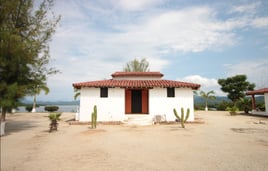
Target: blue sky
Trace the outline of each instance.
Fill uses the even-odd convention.
[[[114,71],[121,71],[126,63],[134,59],[146,58],[150,64],[150,71],[161,71],[164,75],[164,79],[168,79],[198,83],[202,85],[201,90],[207,91],[214,90],[217,95],[223,95],[217,83],[217,79],[246,73],[250,82],[254,82],[259,88],[268,86],[268,1],[263,0],[226,0],[222,1],[206,0],[91,0],[57,0],[53,9],[56,14],[62,15],[62,20],[50,44],[50,54],[53,59],[51,65],[61,70],[62,73],[49,78],[48,83],[51,92],[46,96],[41,94],[37,100],[73,100],[73,92],[72,83],[95,80],[109,79]]]

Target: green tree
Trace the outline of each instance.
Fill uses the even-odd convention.
[[[49,42],[55,30],[56,26],[60,19],[61,18],[50,14],[51,9],[53,5],[53,0],[43,0],[36,9],[33,5],[33,0],[0,0],[0,7],[1,11],[0,20],[0,105],[2,109],[1,120],[5,120],[7,110],[16,107],[18,101],[25,96],[33,94],[33,92],[39,92],[34,89],[35,86],[39,87],[46,84],[47,72],[36,72],[40,66],[47,71],[51,71],[54,69],[47,66],[50,60],[49,49]]]
[[[136,59],[135,59],[132,61],[128,62],[124,68],[122,69],[126,72],[148,72],[149,70],[149,62],[144,58],[140,61]]]
[[[217,97],[211,94],[215,94],[215,92],[214,91],[210,91],[206,93],[207,92],[201,91],[200,94],[201,97],[205,99],[205,111],[208,111],[208,106],[207,108],[208,100],[215,100],[216,98]]]
[[[239,98],[244,98],[245,96],[246,91],[252,90],[255,88],[255,84],[247,81],[247,76],[245,75],[236,75],[236,76],[225,78],[227,79],[218,79],[218,84],[222,85],[221,86],[221,89],[222,91],[227,93],[227,97],[236,105],[236,103],[241,99]]]

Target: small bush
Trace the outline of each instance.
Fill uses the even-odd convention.
[[[29,112],[31,112],[33,107],[31,106],[25,106],[25,110]]]
[[[56,120],[54,121],[59,121],[60,119],[61,113],[50,113],[49,116],[48,116],[51,121]]]
[[[45,111],[51,112],[58,111],[59,107],[57,106],[45,106],[44,110],[45,108]]]
[[[240,109],[235,106],[231,107],[227,107],[226,110],[230,112],[230,115],[236,115],[239,113],[237,113],[239,110]]]

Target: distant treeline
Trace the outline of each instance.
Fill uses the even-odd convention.
[[[229,107],[233,106],[233,104],[231,100],[226,97],[222,96],[217,96],[215,100],[208,100],[208,107],[210,110],[214,110],[225,111],[227,107]],[[196,110],[204,110],[205,106],[205,101],[202,97],[198,96],[194,96],[194,106]],[[264,104],[264,96],[256,96],[255,99],[257,107],[262,108],[263,108]],[[251,97],[245,97],[247,98],[251,100]]]
[[[42,106],[57,105],[79,105],[80,103],[80,101],[39,101],[38,103],[37,101],[37,106]],[[19,106],[27,106],[32,105],[32,102],[28,101],[21,101],[19,104]]]

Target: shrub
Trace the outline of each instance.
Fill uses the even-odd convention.
[[[49,116],[48,116],[51,121],[55,120],[53,121],[59,121],[60,119],[61,113],[50,113]]]
[[[261,111],[265,111],[265,103],[259,103],[261,104],[256,104],[256,108],[260,110]]]
[[[227,107],[226,110],[230,112],[230,115],[236,115],[239,110],[240,109],[235,106],[231,107]]]
[[[28,105],[29,106],[25,106],[25,110],[29,112],[31,112],[33,107]]]
[[[58,122],[56,122],[60,120],[61,113],[50,113],[48,117],[50,119],[51,123],[50,124],[50,128],[49,132],[53,132],[51,131],[55,130],[57,131],[58,127]]]
[[[225,101],[223,101],[219,103],[214,106],[216,107],[218,111],[226,111],[228,107],[232,107],[233,105],[233,103],[231,102]]]
[[[248,114],[251,109],[252,111],[252,102],[250,98],[240,98],[240,99],[237,104],[239,109],[243,111],[247,114]]]
[[[56,111],[60,108],[57,106],[45,106],[45,109],[44,107],[45,111],[52,112]]]
[[[205,106],[206,105],[200,104],[195,104],[194,107],[195,110],[204,110]]]

